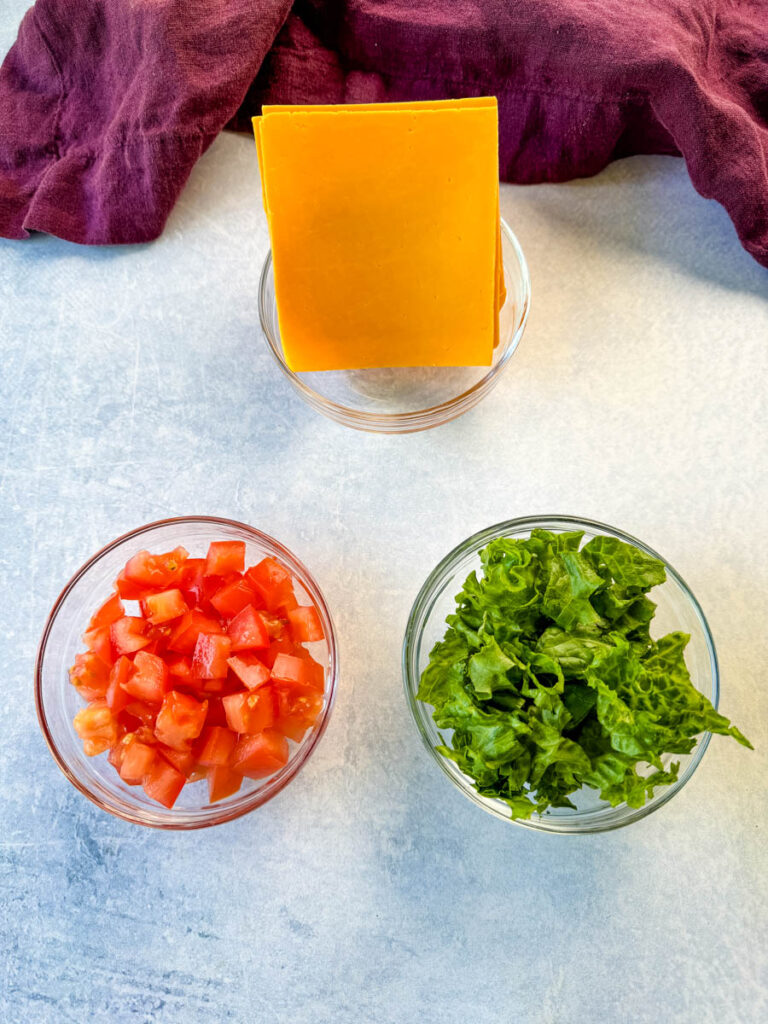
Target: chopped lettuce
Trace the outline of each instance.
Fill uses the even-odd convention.
[[[483,575],[470,574],[457,598],[444,638],[435,645],[420,681],[418,699],[432,706],[438,729],[453,732],[437,749],[473,779],[479,793],[506,801],[515,819],[561,807],[574,807],[568,797],[583,786],[592,787],[611,805],[642,806],[658,787],[676,782],[680,763],[662,764],[663,755],[688,754],[703,731],[729,735],[748,748],[751,743],[692,685],[683,653],[690,637],[677,631],[653,641],[649,632],[656,606],[646,594],[666,579],[663,563],[633,546],[607,536],[597,536],[582,547],[582,532],[553,533],[537,529],[526,539],[495,539],[480,553]]]

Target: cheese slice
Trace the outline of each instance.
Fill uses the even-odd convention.
[[[262,109],[262,117],[277,114],[311,112],[321,112],[342,113],[351,111],[356,112],[369,112],[379,110],[424,110],[457,107],[488,107],[497,108],[497,101],[495,97],[464,97],[444,100],[431,100],[360,104],[335,104],[297,105],[284,104],[264,105]],[[499,215],[496,267],[496,308],[501,311],[506,299],[506,290],[504,280],[500,217]],[[260,126],[261,116],[252,118],[260,168],[264,168],[260,141]],[[498,321],[494,341],[494,348],[498,343]],[[263,202],[266,208],[266,197]]]
[[[272,242],[278,315],[285,359],[294,371],[391,366],[490,364],[497,331],[503,279],[500,274],[496,103],[492,97],[478,100],[404,104],[349,105],[341,107],[266,107],[254,126]]]

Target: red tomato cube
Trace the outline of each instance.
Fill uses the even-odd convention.
[[[227,680],[224,678],[214,678],[212,679],[204,679],[200,680],[200,691],[208,694],[222,694],[227,688]]]
[[[110,668],[98,657],[92,652],[76,654],[74,664],[69,671],[69,677],[72,684],[83,698],[88,701],[104,697],[108,687]]]
[[[155,723],[155,735],[160,742],[174,749],[185,749],[188,742],[197,738],[202,730],[208,710],[208,701],[200,702],[188,695],[172,690],[165,695]]]
[[[247,691],[226,696],[222,700],[229,728],[238,734],[255,734],[271,726],[274,721],[274,697],[271,691],[263,689],[255,692]]]
[[[323,695],[314,690],[281,685],[275,687],[277,709],[274,726],[276,730],[295,742],[300,742],[307,730],[314,725],[323,707]]]
[[[127,782],[139,783],[149,773],[154,763],[156,756],[154,749],[150,746],[138,741],[134,742],[125,745],[119,772],[122,779]]]
[[[264,618],[252,605],[248,605],[238,612],[228,625],[227,632],[231,640],[231,647],[232,651],[269,648],[270,636]]]
[[[324,631],[317,611],[314,606],[301,606],[287,611],[287,617],[290,623],[292,640],[299,643],[320,641],[324,639]]]
[[[241,737],[235,748],[232,760],[232,769],[242,775],[256,779],[270,775],[282,768],[288,761],[290,751],[286,738],[275,731],[269,729],[256,735]]]
[[[125,600],[138,600],[142,598],[148,589],[127,578],[123,569],[116,579],[116,587],[119,597]]]
[[[103,603],[97,611],[92,617],[89,623],[89,630],[109,626],[120,618],[124,616],[124,609],[119,594],[115,593]]]
[[[224,634],[224,629],[217,620],[196,610],[192,610],[184,615],[172,633],[167,644],[169,650],[183,654],[190,654],[194,652],[198,637],[202,634]]]
[[[143,618],[132,616],[124,616],[110,626],[111,641],[118,656],[133,653],[147,646],[151,642],[145,635],[147,624]]]
[[[123,708],[123,713],[149,729],[153,730],[156,717],[159,709],[157,704],[149,704],[140,700],[133,700]],[[154,737],[153,731],[151,736]]]
[[[209,546],[206,559],[205,576],[224,576],[230,573],[237,572],[242,573],[244,568],[245,554],[245,543],[241,541],[223,541],[219,542],[212,542]]]
[[[192,663],[193,674],[205,679],[225,678],[228,670],[227,661],[230,654],[231,646],[230,639],[226,636],[202,633],[197,637]]]
[[[270,646],[267,650],[259,651],[259,658],[271,669],[279,653],[294,653],[295,646],[290,639],[286,636],[271,641]]]
[[[181,578],[185,562],[188,558],[188,552],[182,547],[178,547],[172,551],[157,555],[152,555],[146,550],[140,551],[129,560],[124,569],[124,575],[127,580],[147,587],[166,588],[175,585]]]
[[[150,623],[157,625],[180,617],[188,611],[188,606],[180,590],[176,588],[147,596],[143,602],[143,612]]]
[[[78,735],[83,741],[84,752],[88,756],[94,756],[107,750],[116,744],[118,737],[118,724],[105,700],[101,699],[92,702],[86,707],[77,712],[73,721],[74,727]]]
[[[195,759],[191,751],[187,750],[176,750],[167,746],[160,744],[157,749],[162,756],[188,779],[192,774],[196,765]]]
[[[135,673],[121,684],[124,690],[141,701],[150,702],[161,702],[168,688],[169,678],[167,668],[164,661],[158,656],[140,650],[135,656],[134,661]]]
[[[312,675],[307,659],[286,653],[279,653],[274,662],[271,673],[272,679],[278,682],[290,683],[307,686],[311,686],[313,682]]]
[[[239,790],[242,784],[243,778],[242,774],[235,772],[224,766],[213,766],[208,768],[207,775],[209,794],[209,802],[213,803],[231,796]]]
[[[113,663],[113,657],[109,626],[95,627],[90,629],[84,633],[82,638],[87,648],[103,661],[109,668]]]
[[[290,572],[274,558],[268,557],[247,571],[246,578],[261,596],[266,608],[271,611],[276,611],[282,608],[295,607],[297,603],[293,591],[293,582]]]
[[[228,728],[220,726],[208,726],[201,735],[201,742],[197,756],[197,762],[205,767],[228,766],[238,738],[237,735]]]
[[[211,606],[224,618],[230,619],[237,615],[242,609],[260,601],[255,591],[244,578],[238,578],[217,589],[210,599]]]
[[[242,654],[244,655],[228,658],[228,665],[241,682],[250,690],[255,690],[269,682],[270,678],[270,671],[260,659],[254,655]]]
[[[165,659],[170,675],[186,680],[192,678],[191,657],[180,655],[182,656],[167,656]]]
[[[174,804],[185,784],[186,780],[185,776],[163,758],[158,757],[143,782],[143,787],[148,796],[170,809]]]
[[[106,694],[106,701],[115,716],[131,702],[131,697],[122,685],[134,671],[134,666],[130,659],[125,656],[121,656],[112,667],[110,672]]]
[[[184,565],[179,583],[179,587],[190,605],[198,604],[202,595],[202,589],[205,570],[205,558],[188,558]]]

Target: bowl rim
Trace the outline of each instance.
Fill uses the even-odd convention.
[[[171,517],[145,524],[122,534],[101,548],[77,569],[60,593],[47,616],[36,654],[34,674],[34,696],[38,723],[50,752],[59,768],[73,786],[99,808],[127,822],[161,830],[188,831],[209,827],[239,818],[271,800],[295,778],[317,746],[327,727],[335,701],[339,675],[339,654],[335,626],[323,594],[315,579],[300,559],[272,536],[237,520],[217,516],[192,515]],[[241,805],[219,805],[219,814],[211,814],[205,819],[193,817],[200,812],[178,809],[185,819],[147,820],[140,810],[135,813],[113,805],[94,793],[72,768],[58,747],[49,727],[45,706],[42,677],[47,643],[55,621],[72,589],[101,558],[122,545],[158,528],[177,526],[198,522],[211,527],[222,526],[244,531],[256,542],[285,560],[315,602],[327,631],[326,640],[329,664],[327,681],[324,688],[325,704],[320,721],[306,744],[301,747],[274,778],[278,782],[253,791],[251,800],[246,796]],[[174,808],[156,812],[173,815]]]
[[[536,831],[564,835],[584,835],[615,830],[641,819],[663,806],[685,786],[702,760],[711,739],[711,732],[702,733],[690,756],[690,761],[677,781],[641,807],[632,809],[621,803],[616,809],[626,808],[627,813],[619,820],[579,824],[536,815],[527,820],[511,818],[502,801],[484,797],[477,792],[467,775],[462,783],[450,769],[447,759],[438,753],[429,736],[420,712],[421,704],[416,698],[419,680],[418,661],[423,630],[433,606],[457,563],[469,552],[477,553],[493,538],[539,528],[564,531],[576,528],[594,532],[604,532],[633,545],[663,562],[667,573],[682,590],[699,622],[707,649],[712,683],[712,704],[716,710],[719,704],[720,680],[717,652],[708,622],[697,599],[683,578],[664,557],[644,542],[622,530],[599,521],[577,516],[557,514],[538,514],[505,520],[476,532],[458,544],[441,559],[422,584],[409,613],[402,648],[401,665],[406,701],[423,743],[433,759],[457,789],[485,811],[509,823]]]
[[[520,278],[523,297],[521,309],[516,318],[514,330],[499,358],[482,378],[461,394],[436,405],[404,413],[377,413],[358,410],[326,398],[312,388],[287,366],[281,347],[270,327],[266,301],[267,284],[272,266],[272,249],[268,250],[259,279],[258,304],[261,327],[270,352],[282,372],[308,404],[331,419],[353,428],[369,432],[398,434],[424,430],[448,422],[470,409],[495,386],[521,341],[529,316],[531,300],[531,280],[527,262],[518,239],[505,220],[500,217],[500,229],[513,250]]]

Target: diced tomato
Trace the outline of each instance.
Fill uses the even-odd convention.
[[[148,589],[127,578],[123,569],[116,579],[116,587],[119,597],[125,600],[140,600],[146,593]]]
[[[165,588],[175,586],[181,578],[185,562],[188,558],[188,552],[182,547],[178,547],[172,551],[157,555],[152,555],[146,550],[140,551],[129,560],[124,569],[124,575],[129,580],[146,587]]]
[[[204,576],[203,578],[197,605],[198,609],[205,614],[214,617],[219,621],[219,614],[211,603],[212,598],[216,595],[216,593],[233,581],[239,578],[239,574],[234,574],[234,576],[223,577],[219,576]]]
[[[179,618],[189,610],[186,602],[180,590],[176,588],[146,596],[143,602],[144,613],[149,622],[153,624],[159,624]]]
[[[208,767],[207,775],[209,794],[209,802],[213,803],[231,796],[239,790],[242,784],[243,775],[233,771],[226,767],[220,766]]]
[[[231,651],[268,648],[270,641],[270,637],[263,616],[252,605],[248,605],[237,613],[228,626],[227,633],[231,640]]]
[[[322,709],[323,703],[323,695],[312,689],[275,685],[275,690],[277,710],[274,725],[276,730],[295,742],[300,742],[307,730],[314,725]]]
[[[224,618],[231,619],[246,607],[251,606],[259,600],[253,587],[243,578],[238,578],[231,582],[226,584],[217,590],[210,599],[211,606]]]
[[[206,722],[206,727],[211,726],[227,727],[227,721],[223,706],[220,699],[210,698],[209,710]]]
[[[257,656],[248,654],[228,658],[228,665],[241,682],[250,690],[255,690],[269,682],[270,678],[270,671],[266,666]]]
[[[205,570],[205,558],[188,558],[185,563],[179,583],[179,587],[187,600],[191,605],[196,605],[199,601],[202,591],[202,586]]]
[[[151,702],[161,702],[168,688],[169,682],[168,669],[163,659],[156,655],[140,650],[135,656],[134,661],[135,673],[121,684],[123,688],[128,693],[142,701]]]
[[[138,741],[125,744],[121,765],[119,770],[122,780],[131,783],[138,783],[150,772],[157,756],[155,750],[150,746]]]
[[[171,675],[181,679],[188,679],[192,677],[191,658],[187,656],[182,655],[177,657],[169,656],[165,659],[168,670]]]
[[[153,731],[148,727],[140,724],[137,728],[129,731],[123,734],[114,746],[109,751],[108,759],[113,766],[120,772],[123,761],[127,748],[134,743],[140,743],[146,746],[153,747],[156,743]]]
[[[229,728],[240,734],[254,734],[272,726],[274,719],[274,697],[271,691],[260,690],[255,692],[247,691],[224,696],[222,700]]]
[[[84,699],[89,701],[104,697],[108,688],[109,674],[109,668],[102,659],[98,657],[92,652],[76,654],[74,664],[69,672],[70,681]]]
[[[314,606],[301,606],[287,612],[287,617],[290,623],[292,639],[298,643],[323,641],[324,637],[324,631],[317,611]]]
[[[147,795],[169,809],[173,806],[187,780],[184,775],[163,758],[157,758],[150,771],[143,781],[143,787]]]
[[[202,634],[224,634],[224,629],[217,620],[196,610],[191,610],[183,616],[168,640],[168,649],[183,654],[193,654],[198,637]]]
[[[256,735],[243,736],[239,739],[232,757],[232,769],[242,775],[256,779],[270,775],[277,771],[287,763],[290,751],[286,738],[275,731],[268,729]]]
[[[325,670],[322,665],[309,655],[305,653],[303,656],[308,666],[308,671],[310,682],[315,690],[323,691],[325,684]]]
[[[193,753],[189,750],[176,750],[172,748],[161,744],[157,749],[162,756],[188,779],[193,772],[196,766],[196,761]]]
[[[111,667],[113,660],[112,647],[110,637],[110,626],[96,627],[90,629],[84,633],[82,638],[87,648],[95,654],[107,665]]]
[[[108,598],[100,607],[92,617],[89,623],[89,629],[95,629],[109,626],[118,619],[124,616],[124,609],[119,594],[115,593]]]
[[[233,752],[238,738],[237,734],[225,727],[215,726],[208,726],[201,735],[201,743],[197,755],[197,763],[207,767],[224,766],[229,764]]]
[[[294,654],[297,648],[287,635],[271,641],[269,649],[265,651],[259,652],[259,656],[271,670],[279,654],[283,653],[290,654]]]
[[[275,660],[271,672],[272,679],[278,682],[292,683],[300,685],[313,685],[312,673],[307,660],[303,658],[288,654],[280,653]]]
[[[118,736],[118,723],[104,699],[92,701],[88,706],[78,711],[74,718],[74,727],[78,735],[83,741],[84,752],[88,756],[94,756],[107,750],[117,742]]]
[[[150,653],[165,656],[167,650],[167,646],[174,628],[171,623],[158,625],[151,625],[147,631],[146,635],[150,642],[145,649]]]
[[[143,785],[149,797],[171,808],[185,782],[207,778],[211,803],[237,793],[244,775],[259,779],[279,770],[289,760],[288,738],[299,743],[323,711],[324,670],[302,645],[323,640],[322,624],[316,607],[298,605],[290,571],[276,559],[267,558],[244,572],[245,545],[241,542],[213,542],[205,559],[190,559],[183,547],[157,556],[143,550],[130,559],[116,581],[116,590],[93,615],[83,639],[88,649],[76,657],[70,672],[72,683],[90,704],[79,713],[74,724],[88,754],[109,750],[108,759],[128,785]],[[129,614],[122,600],[139,603],[141,613]]]
[[[123,708],[123,715],[128,715],[133,719],[142,724],[153,729],[156,717],[159,709],[157,704],[153,705],[140,700],[133,700]]]
[[[197,738],[203,727],[208,709],[208,701],[199,702],[191,696],[172,690],[165,695],[155,723],[155,734],[160,742],[176,750],[185,749],[188,742]]]
[[[141,617],[125,616],[113,623],[110,627],[112,643],[118,656],[133,653],[147,646],[150,642],[149,638],[145,636],[147,625],[146,621]]]
[[[131,702],[131,697],[121,684],[127,681],[134,670],[131,660],[125,656],[121,656],[111,668],[106,693],[106,701],[115,716]]]
[[[205,576],[222,576],[235,572],[242,573],[244,569],[245,553],[245,543],[241,541],[223,541],[219,542],[211,542],[208,549],[206,560]]]
[[[227,688],[227,682],[226,678],[216,677],[218,678],[206,679],[200,680],[200,691],[208,694],[223,694]]]
[[[116,744],[111,747],[108,753],[108,762],[113,765],[119,773],[122,762],[125,749],[123,745],[123,740],[127,737],[123,737],[123,739],[118,741]]]
[[[293,591],[293,582],[290,572],[274,558],[267,557],[246,572],[245,577],[255,588],[262,598],[267,609],[271,611],[276,611],[282,608],[295,607],[297,603]]]
[[[197,639],[192,662],[192,669],[194,674],[206,679],[225,678],[228,670],[227,662],[231,649],[231,643],[229,637],[220,635],[201,633]]]
[[[288,620],[280,615],[264,612],[260,612],[267,630],[271,642],[278,640],[285,641],[290,644],[294,642],[290,638]]]

